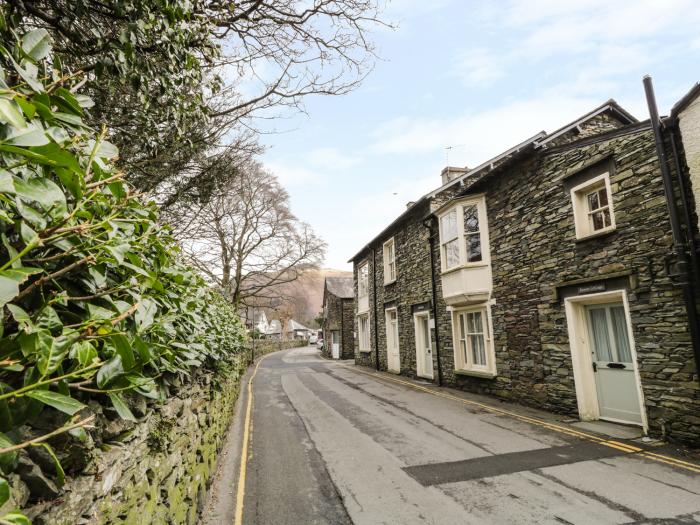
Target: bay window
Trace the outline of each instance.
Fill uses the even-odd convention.
[[[454,353],[455,371],[474,375],[492,377],[496,375],[495,366],[495,358],[491,333],[489,312],[487,306],[479,306],[466,309],[454,310],[452,314],[453,334],[455,344]]]
[[[488,263],[488,234],[486,224],[486,214],[485,199],[481,196],[457,200],[442,212],[438,212],[440,231],[441,259],[443,272],[456,268],[473,265],[482,265]]]

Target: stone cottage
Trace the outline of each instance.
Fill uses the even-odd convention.
[[[551,134],[541,132],[473,169],[445,168],[440,187],[417,201],[352,258],[357,302],[355,359],[357,363],[579,417],[583,420],[604,419],[642,427],[647,433],[696,442],[700,440],[700,389],[686,301],[678,283],[678,263],[673,254],[674,240],[654,131],[649,121],[639,122],[612,99]],[[681,190],[689,171],[670,166],[672,196]],[[697,232],[697,223],[685,223],[682,233]],[[668,137],[662,138],[663,150],[671,150]],[[683,113],[678,118],[683,129]]]
[[[323,354],[327,357],[335,359],[354,359],[354,319],[355,307],[353,283],[353,277],[326,277],[324,282],[323,305],[323,337],[324,341]]]

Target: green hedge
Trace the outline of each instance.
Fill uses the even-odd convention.
[[[55,432],[69,431],[77,439],[86,439],[83,409],[91,398],[113,407],[122,419],[135,419],[123,394],[128,391],[156,400],[166,399],[170,382],[188,374],[193,367],[212,366],[227,353],[240,351],[244,335],[235,312],[219,294],[209,289],[201,277],[178,261],[178,250],[166,227],[158,222],[157,207],[132,192],[115,166],[118,150],[105,139],[109,130],[96,131],[84,125],[83,118],[94,102],[79,93],[81,74],[65,74],[51,61],[51,43],[47,32],[39,28],[21,37],[12,49],[0,48],[0,314],[0,450],[0,469],[7,473],[13,470],[19,451],[6,451],[21,441],[17,430],[51,414],[62,413],[62,423]],[[0,505],[7,500],[7,483],[0,479]],[[19,446],[44,446],[52,456],[53,452],[40,435],[38,442]],[[6,515],[4,521],[23,523],[21,516]],[[62,484],[63,472],[57,461],[55,479]]]

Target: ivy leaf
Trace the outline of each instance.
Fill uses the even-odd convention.
[[[121,357],[122,363],[125,370],[132,370],[136,365],[136,363],[133,351],[128,339],[122,334],[115,334],[110,338],[117,352]]]
[[[13,471],[16,464],[18,453],[17,451],[13,451],[0,454],[0,469],[3,473],[8,474]],[[15,444],[8,436],[3,433],[0,433],[0,448],[8,448],[14,446]]]
[[[21,45],[23,51],[35,61],[40,61],[48,55],[51,49],[51,40],[49,34],[46,29],[41,28],[29,32],[22,38]]]
[[[136,418],[121,396],[118,394],[109,394],[109,397],[114,407],[121,418],[128,421],[137,422]]]
[[[13,525],[32,525],[30,520],[24,515],[19,512],[10,512],[1,517],[6,522]]]
[[[12,174],[6,170],[0,168],[0,193],[10,194],[14,194],[15,192],[14,182]]]
[[[7,123],[17,128],[22,129],[27,128],[26,122],[21,112],[19,105],[15,102],[4,98],[0,98],[0,122]]]
[[[99,388],[103,388],[111,382],[115,378],[124,374],[124,370],[120,355],[116,354],[106,362],[103,366],[99,368],[96,378],[97,384]]]
[[[10,487],[8,482],[4,478],[0,478],[0,507],[8,501],[10,497]]]
[[[47,390],[32,390],[24,395],[41,402],[71,416],[83,409],[85,405],[78,401],[68,396]]]
[[[65,473],[60,462],[55,453],[52,447],[48,443],[44,442],[37,445],[43,447],[52,459],[54,463],[56,473],[57,483],[59,488],[63,487],[65,480]]]
[[[65,336],[59,336],[50,340],[50,344],[41,346],[38,350],[37,368],[42,376],[46,376],[57,370],[66,356],[72,343],[71,339]],[[37,333],[43,333],[43,331]]]

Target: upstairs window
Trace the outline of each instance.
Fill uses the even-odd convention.
[[[442,270],[447,271],[461,266],[482,265],[488,262],[488,234],[486,224],[486,215],[485,200],[482,196],[477,198],[473,198],[459,200],[440,215],[440,233]]]
[[[450,269],[460,265],[460,252],[458,240],[457,213],[457,209],[452,209],[445,215],[440,218],[440,232],[442,256],[443,264],[445,269]]]
[[[368,263],[364,263],[359,267],[358,272],[358,297],[364,297],[368,296]]]
[[[395,249],[395,243],[393,238],[383,244],[384,276],[384,285],[395,282],[397,273],[396,272]]]
[[[615,229],[615,223],[609,175],[607,172],[586,181],[571,189],[576,235],[577,240],[601,234]]]
[[[469,204],[463,207],[464,230],[466,257],[466,262],[478,262],[482,260],[481,241],[481,237],[479,225],[479,216],[477,204]]]

